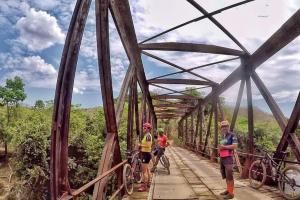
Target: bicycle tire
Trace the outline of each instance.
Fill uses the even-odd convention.
[[[140,183],[142,182],[143,174],[142,170],[141,161],[142,160],[138,159],[135,167],[134,178],[135,182],[139,184]]]
[[[298,188],[298,193],[297,195],[292,197],[286,193],[285,188],[284,182],[285,183],[287,182],[282,178],[285,176],[287,176],[288,172],[287,174],[288,171],[293,171],[297,173],[297,175],[294,174],[296,173],[293,173],[293,176],[300,176],[300,169],[298,167],[294,166],[290,165],[292,166],[288,166],[282,170],[282,173],[284,176],[281,176],[278,181],[278,187],[281,193],[286,199],[291,200],[296,200],[300,199],[300,187],[296,187]],[[296,182],[294,178],[292,178],[291,179],[292,183],[290,184],[296,184]],[[298,186],[300,183],[300,182],[297,184]]]
[[[253,188],[258,189],[263,186],[266,180],[267,175],[266,168],[265,164],[259,160],[255,160],[251,165],[249,171],[249,178],[250,186]],[[257,174],[257,170],[254,168],[258,166],[261,168],[259,170],[263,171],[258,173],[260,174]],[[255,180],[259,178],[261,179],[261,181],[257,180]],[[258,175],[261,175],[262,173],[262,176],[258,177]],[[258,181],[260,183],[255,183]],[[253,173],[254,171],[255,173],[255,174]]]
[[[162,155],[160,159],[161,164],[167,169],[167,173],[170,174],[170,168],[169,170],[170,166],[170,165],[168,157],[166,155]]]
[[[123,170],[123,179],[125,190],[128,195],[131,195],[133,192],[133,181],[131,175],[132,177],[132,170],[130,165],[129,164],[125,164]]]

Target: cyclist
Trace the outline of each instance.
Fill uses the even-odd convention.
[[[227,186],[227,190],[221,193],[220,195],[224,195],[223,199],[233,199],[234,197],[234,191],[233,193],[234,188],[233,169],[233,152],[237,147],[237,140],[233,133],[229,131],[229,122],[225,120],[221,122],[221,131],[223,136],[221,141],[220,142],[219,146],[220,162],[220,166],[221,174],[223,179],[226,179]]]
[[[164,130],[162,128],[158,128],[158,133],[157,144],[154,150],[154,155],[156,158],[154,160],[153,169],[152,167],[151,172],[154,172],[159,161],[161,157],[164,153],[165,152],[165,148],[169,145],[168,140],[167,142],[168,139],[166,135],[165,133],[164,135]]]
[[[143,192],[147,190],[147,186],[148,188],[150,185],[150,180],[149,163],[151,159],[152,138],[152,136],[150,132],[152,127],[150,123],[144,123],[143,126],[144,136],[142,140],[140,145],[141,149],[142,170],[143,172],[144,182],[138,190],[139,192]]]

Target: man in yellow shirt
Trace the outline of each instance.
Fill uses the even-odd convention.
[[[150,123],[144,123],[143,125],[143,129],[144,133],[145,133],[140,145],[141,149],[142,170],[143,172],[144,182],[138,190],[139,192],[143,192],[147,190],[147,189],[150,185],[150,176],[149,163],[151,159],[152,138],[152,136],[150,132],[152,127]]]

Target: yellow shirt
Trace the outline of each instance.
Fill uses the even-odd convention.
[[[149,132],[145,134],[142,140],[141,145],[141,151],[144,152],[151,152],[152,142],[152,137],[150,133]]]

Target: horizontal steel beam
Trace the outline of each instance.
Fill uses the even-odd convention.
[[[155,43],[139,44],[139,48],[143,50],[150,50],[171,51],[192,52],[205,53],[219,54],[228,55],[241,56],[245,54],[243,51],[213,45],[200,44],[188,43],[168,42],[164,42],[166,43]]]
[[[193,108],[194,106],[187,104],[177,104],[173,103],[175,104],[157,104],[153,106],[156,108]]]
[[[182,99],[187,100],[185,99],[192,100],[198,100],[201,98],[199,97],[195,97],[187,95],[156,95],[158,96],[154,96],[151,98],[155,100],[158,99]]]
[[[190,79],[156,79],[152,80],[148,80],[148,83],[151,84],[178,84],[195,85],[213,85],[209,82],[200,80]]]

